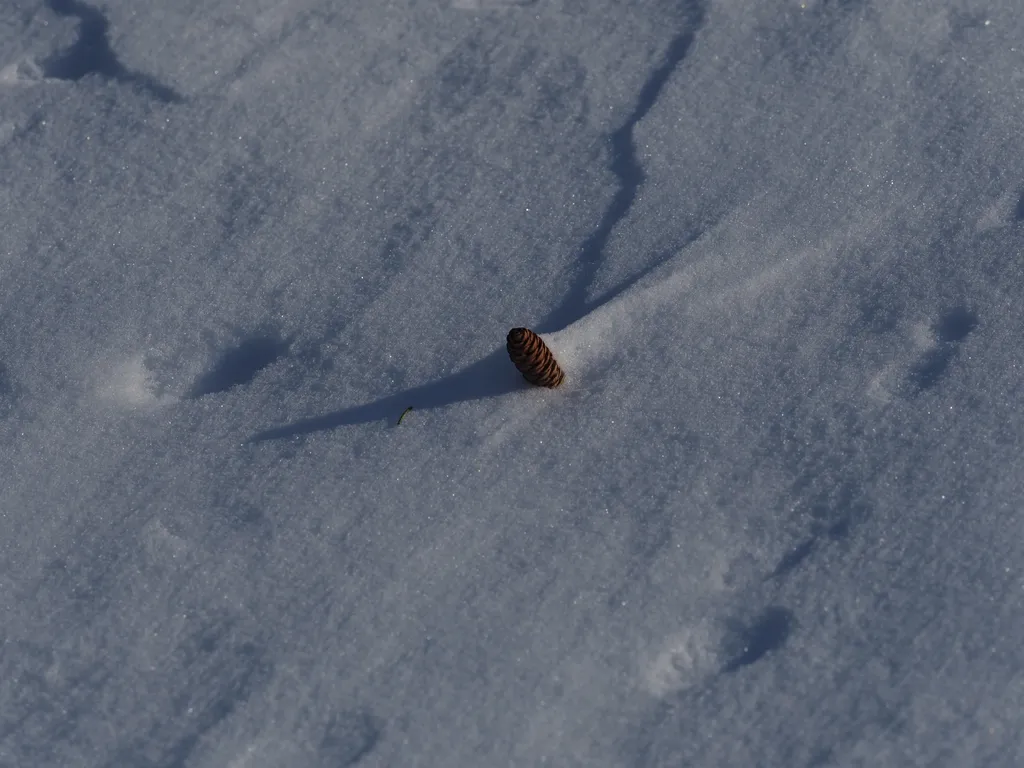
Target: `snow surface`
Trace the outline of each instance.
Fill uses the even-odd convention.
[[[1018,0],[396,0],[357,4],[319,0],[0,0],[0,641],[0,766],[216,766],[1024,766],[1024,369],[1024,18]],[[504,333],[522,324],[542,332],[568,373],[562,390],[530,389],[506,359]]]

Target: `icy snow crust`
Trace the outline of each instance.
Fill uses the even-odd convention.
[[[842,1],[395,0],[388,3],[0,0],[0,640],[0,766],[223,766],[1004,766],[1024,764],[1024,409],[1020,408],[1024,223],[1024,17],[1016,0]],[[528,388],[502,351],[506,331],[523,324],[542,332],[569,376],[556,392]]]

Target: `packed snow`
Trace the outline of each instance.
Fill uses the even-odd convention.
[[[307,768],[354,766],[1024,766],[1024,366],[1024,18],[1018,0],[391,0],[364,4],[313,0],[0,0],[0,766]],[[567,375],[553,390],[527,385],[505,354],[506,331],[524,325],[542,334]]]

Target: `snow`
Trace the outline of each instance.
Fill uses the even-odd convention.
[[[1024,224],[1023,21],[1016,2],[476,0],[164,2],[0,1],[0,603],[0,765],[23,766],[752,766],[1014,765],[1024,763],[1024,425],[1020,400]],[[538,330],[566,371],[566,384],[550,392],[525,385],[503,350],[508,328]]]

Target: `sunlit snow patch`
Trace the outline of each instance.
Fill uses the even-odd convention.
[[[46,80],[41,68],[32,58],[24,58],[0,68],[0,86],[16,87],[33,85]]]
[[[176,400],[172,395],[158,394],[152,372],[146,367],[143,356],[139,355],[114,367],[104,383],[99,386],[99,393],[104,398],[129,408],[154,407],[168,404]]]
[[[684,628],[673,634],[644,666],[642,671],[643,687],[650,693],[658,697],[668,696],[701,684],[715,674],[723,664],[720,655],[720,632],[716,632],[710,621],[702,621]]]

